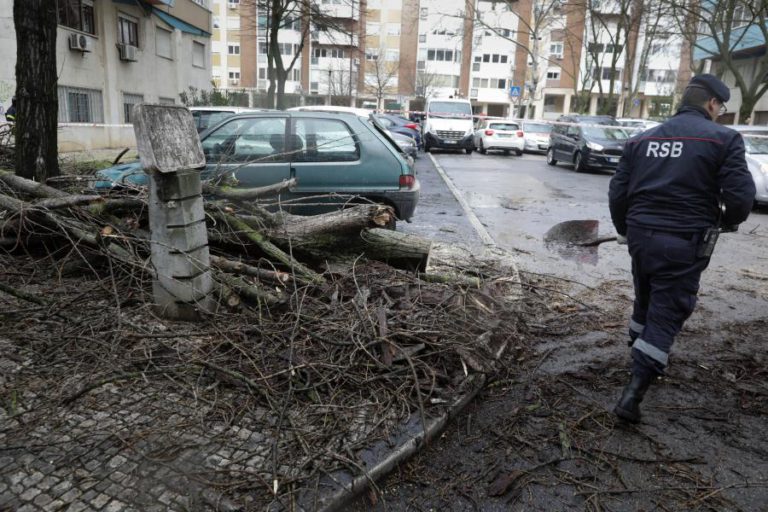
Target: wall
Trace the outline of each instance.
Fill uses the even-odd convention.
[[[129,125],[84,124],[72,123],[59,123],[58,146],[60,152],[90,151],[100,149],[120,149],[128,147],[135,148],[136,144],[133,126]]]

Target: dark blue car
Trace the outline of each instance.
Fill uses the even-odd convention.
[[[408,119],[392,114],[374,114],[375,117],[379,123],[391,132],[398,133],[408,136],[414,139],[418,147],[422,149],[422,143],[420,130],[418,124]]]

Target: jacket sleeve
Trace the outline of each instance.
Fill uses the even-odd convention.
[[[745,157],[745,148],[742,136],[735,132],[727,145],[723,163],[718,171],[718,185],[720,189],[721,198],[725,207],[725,213],[722,223],[728,225],[734,225],[739,224],[746,220],[752,208],[756,192],[754,180],[748,168]]]
[[[627,142],[624,147],[622,156],[619,163],[615,174],[610,181],[609,190],[609,205],[612,221],[616,230],[619,235],[625,236],[627,231],[626,218],[629,205],[628,196],[628,188],[632,165],[631,158],[631,152],[632,142]]]

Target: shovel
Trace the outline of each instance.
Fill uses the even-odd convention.
[[[573,246],[586,247],[594,247],[606,242],[618,240],[616,236],[608,236],[600,237],[598,233],[599,227],[599,221],[591,219],[589,220],[571,220],[559,223],[550,228],[544,236],[544,241],[548,243],[553,243]]]

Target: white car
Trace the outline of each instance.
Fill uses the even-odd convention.
[[[645,119],[625,118],[619,118],[615,120],[620,124],[618,125],[629,128],[629,133],[632,135],[636,134],[659,125],[661,123]]]
[[[760,205],[768,205],[768,127],[763,126],[743,125],[728,126],[741,133],[744,140],[746,153],[745,156],[749,170],[752,175],[756,188],[756,193],[755,202]]]
[[[550,132],[552,131],[552,125],[547,123],[527,121],[522,121],[522,128],[524,133],[525,145],[524,150],[530,152],[546,152],[549,147]]]
[[[515,151],[516,155],[521,156],[525,147],[525,138],[519,122],[511,120],[481,120],[474,133],[474,144],[476,149],[481,153],[485,153],[489,150],[500,150],[507,154],[511,151]]]

